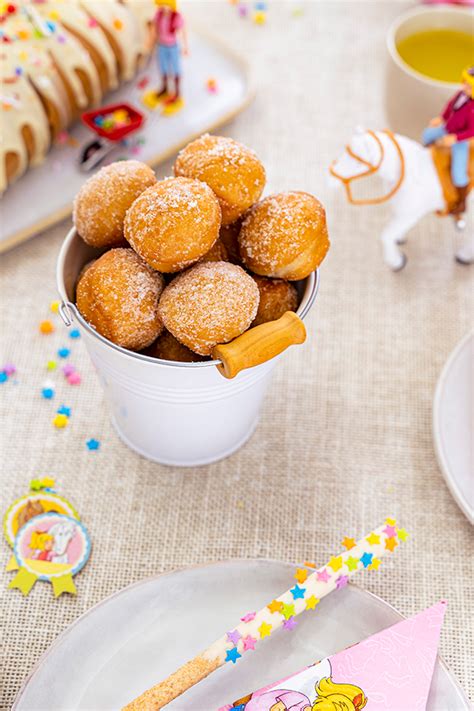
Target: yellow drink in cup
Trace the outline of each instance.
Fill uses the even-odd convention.
[[[427,31],[417,32],[402,39],[396,44],[399,55],[406,64],[416,71],[428,77],[439,81],[457,83],[463,69],[467,66],[474,64],[474,35],[469,33],[450,29],[432,29]]]

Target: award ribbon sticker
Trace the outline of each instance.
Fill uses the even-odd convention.
[[[8,587],[18,588],[26,597],[37,580],[52,582],[55,598],[66,592],[76,595],[76,588],[72,578],[82,569],[89,558],[91,545],[88,533],[83,523],[72,517],[53,512],[48,512],[34,517],[27,521],[17,534],[14,544],[14,555],[18,572]]]

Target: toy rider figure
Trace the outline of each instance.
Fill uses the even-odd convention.
[[[183,54],[187,54],[187,41],[183,17],[177,10],[177,0],[154,0],[158,8],[154,20],[158,46],[157,51],[157,57],[163,81],[162,87],[157,93],[158,99],[165,99],[165,104],[171,104],[177,102],[180,98],[181,61],[180,56],[181,50],[177,39],[181,36],[183,47]],[[170,77],[174,77],[174,93],[169,95],[168,85]]]
[[[464,70],[462,77],[462,89],[451,100],[445,108],[441,116],[432,119],[423,133],[423,143],[427,145],[434,144],[451,148],[451,173],[452,181],[458,192],[458,200],[453,210],[453,214],[461,214],[465,212],[466,206],[466,199],[469,187],[469,177],[468,173],[469,159],[469,149],[470,139],[474,138],[474,66]]]

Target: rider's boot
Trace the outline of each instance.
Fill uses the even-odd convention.
[[[457,187],[457,200],[453,207],[451,211],[453,215],[462,215],[466,210],[466,200],[469,189],[469,185],[461,187]]]

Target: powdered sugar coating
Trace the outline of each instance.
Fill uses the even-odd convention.
[[[257,314],[251,326],[258,325],[279,319],[282,315],[288,311],[296,311],[298,306],[298,293],[296,288],[292,283],[279,279],[271,279],[266,277],[254,276],[253,277],[260,291],[260,300]]]
[[[329,244],[324,207],[316,198],[305,192],[294,191],[268,196],[250,209],[243,222],[239,235],[239,245],[241,256],[245,265],[258,275],[295,280],[305,278],[322,262],[329,248]]]
[[[229,342],[248,329],[256,315],[259,301],[259,292],[256,283],[241,267],[225,262],[206,262],[195,266],[173,280],[164,290],[159,303],[159,313],[167,329],[182,343],[195,352],[204,355],[210,355],[214,346]]]
[[[198,180],[182,178],[168,178],[159,182],[141,194],[126,213],[124,229],[125,237],[133,248],[150,266],[164,273],[179,271],[194,263],[208,251],[217,240],[221,221],[221,212],[216,196],[206,184]]]
[[[96,247],[115,246],[124,243],[123,234],[123,226],[126,212],[138,196],[146,189],[156,183],[156,177],[152,169],[145,164],[135,160],[116,162],[104,167],[86,181],[75,198],[73,208],[73,220],[79,234],[86,243]]]
[[[252,205],[259,199],[263,191],[266,177],[264,167],[253,150],[230,138],[205,134],[181,149],[174,166],[175,175],[196,178],[207,183],[217,196],[222,210],[222,225],[228,225],[235,221]]]
[[[152,269],[137,255],[130,249],[116,248],[107,252],[89,266],[80,278],[77,287],[77,307],[85,320],[102,335],[118,345],[131,350],[141,350],[151,344],[163,330],[163,325],[158,313],[158,302],[164,287],[164,280],[162,275]]]

